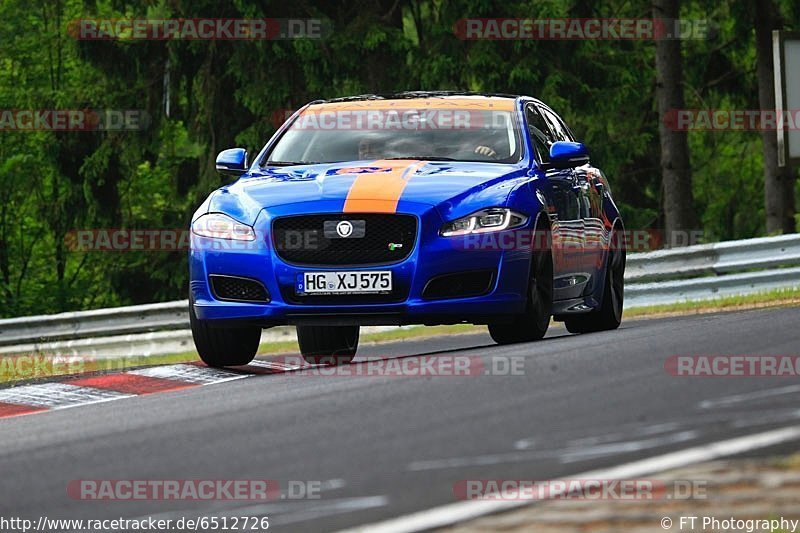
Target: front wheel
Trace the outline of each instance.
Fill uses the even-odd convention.
[[[506,344],[535,341],[544,337],[548,329],[552,310],[553,288],[553,269],[552,254],[550,249],[537,251],[533,254],[526,307],[523,313],[514,317],[513,321],[509,323],[503,323],[489,324],[488,328],[491,337],[497,344]]]
[[[350,363],[356,354],[360,333],[360,326],[296,326],[297,335],[300,352],[306,362],[313,364],[320,364],[336,366]]]
[[[194,305],[190,301],[190,325],[195,346],[202,361],[211,367],[238,366],[245,365],[251,362],[257,353],[261,336],[261,328],[256,326],[238,327],[214,327],[208,321],[197,318],[194,309]]]

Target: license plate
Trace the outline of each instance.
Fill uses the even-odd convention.
[[[296,291],[299,294],[376,294],[392,292],[392,271],[343,271],[341,272],[305,272],[298,276]]]

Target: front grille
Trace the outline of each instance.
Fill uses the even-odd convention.
[[[267,290],[261,282],[253,279],[232,276],[220,275],[209,275],[211,287],[215,297],[220,300],[269,303],[269,294]]]
[[[329,214],[282,217],[275,220],[272,226],[272,235],[273,245],[279,257],[289,263],[299,265],[333,266],[348,265],[375,265],[396,263],[408,257],[414,247],[417,230],[417,218],[410,215],[384,214]],[[350,237],[336,238],[333,229],[341,221],[350,221],[355,229]]]
[[[488,270],[476,271],[456,273],[443,275],[432,278],[426,285],[423,291],[423,298],[430,299],[436,299],[468,297],[481,295],[487,293],[491,289],[494,278],[494,271]]]

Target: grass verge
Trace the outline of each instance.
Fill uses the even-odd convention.
[[[780,307],[790,307],[800,305],[800,288],[774,290],[746,295],[722,297],[717,299],[693,302],[686,302],[625,310],[624,318],[655,317],[678,315],[704,314],[719,312],[752,309]]]

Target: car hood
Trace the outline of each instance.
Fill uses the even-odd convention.
[[[303,211],[312,211],[325,204],[327,212],[333,206],[344,212],[397,212],[407,202],[437,206],[444,204],[445,212],[469,198],[486,205],[502,205],[513,185],[507,178],[525,175],[525,169],[519,165],[471,162],[449,162],[406,160],[380,160],[270,168],[248,173],[232,185],[223,187],[209,200],[209,211],[224,211],[244,221],[253,220],[260,210],[291,204],[303,204]]]

